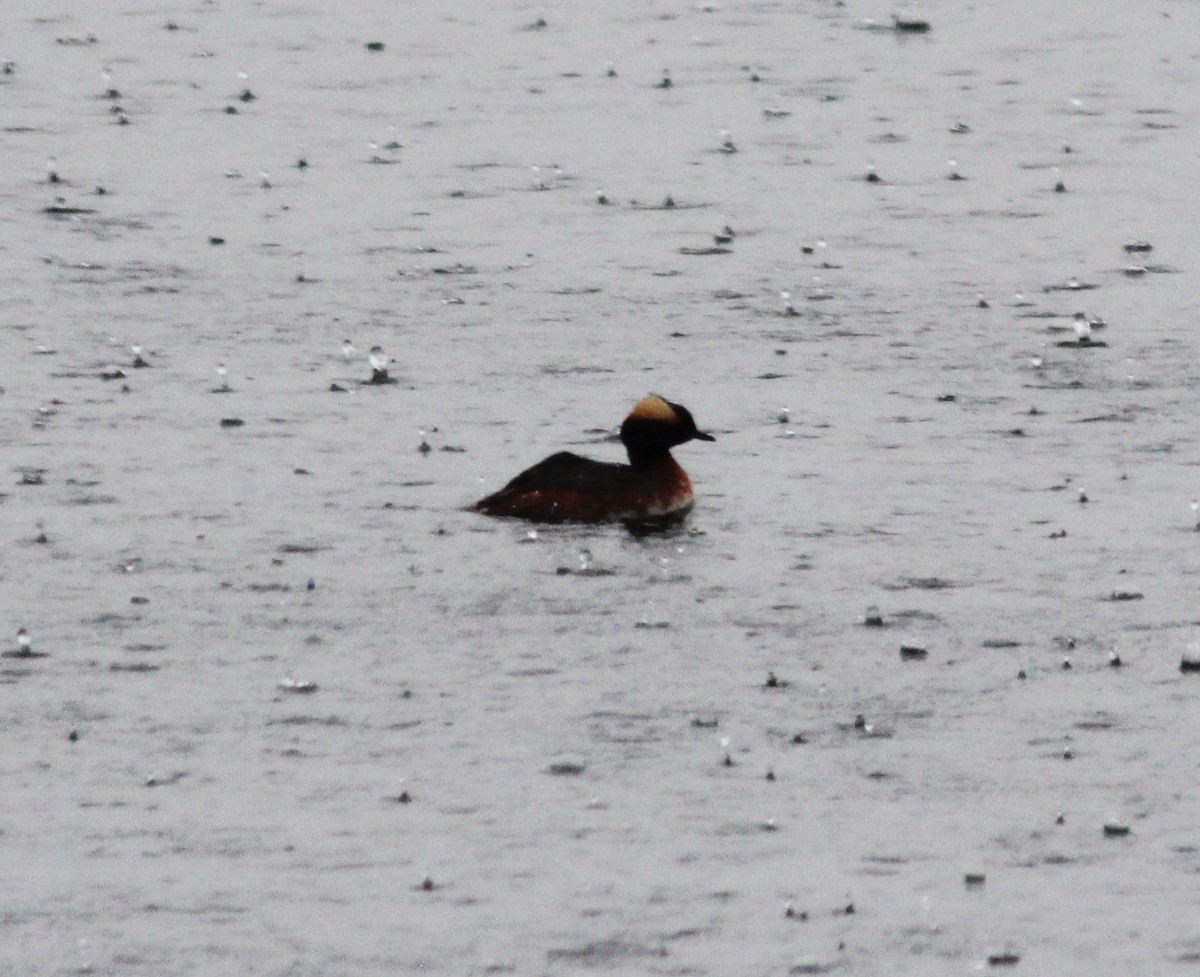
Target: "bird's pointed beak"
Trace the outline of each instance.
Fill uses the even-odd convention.
[[[716,440],[714,436],[708,433],[699,431],[697,430],[692,438],[704,441],[713,442]]]

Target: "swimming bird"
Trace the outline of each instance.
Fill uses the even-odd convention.
[[[654,393],[637,402],[620,428],[620,438],[628,452],[629,464],[596,461],[570,452],[559,452],[517,475],[505,487],[472,505],[471,510],[487,515],[516,517],[541,522],[668,524],[681,520],[693,506],[693,488],[689,477],[672,456],[669,449],[692,440],[715,441],[714,436],[698,430],[689,410]]]

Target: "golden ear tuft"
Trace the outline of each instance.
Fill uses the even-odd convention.
[[[631,411],[629,417],[644,420],[652,420],[671,423],[678,421],[678,416],[672,405],[659,395],[651,394],[639,401]]]

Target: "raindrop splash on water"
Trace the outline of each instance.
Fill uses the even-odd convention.
[[[376,345],[371,348],[368,358],[372,373],[369,383],[374,384],[386,384],[389,380],[388,366],[389,360],[381,346]]]
[[[105,90],[104,96],[109,99],[116,99],[121,97],[121,92],[114,86],[112,74],[111,66],[106,66],[101,70],[101,75]]]

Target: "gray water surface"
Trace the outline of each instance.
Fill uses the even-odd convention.
[[[1198,642],[1197,583],[1196,161],[1200,147],[1200,7],[1188,2],[928,5],[929,33],[896,33],[886,4],[629,2],[528,5],[473,1],[454,4],[322,4],[8,5],[0,49],[3,116],[0,431],[0,642],[26,628],[37,657],[0,659],[4,745],[0,761],[0,973],[17,975],[748,974],[1193,974],[1200,965],[1197,677],[1178,668]],[[620,459],[613,433],[632,404],[651,389],[686,404],[718,442],[680,448],[698,503],[682,532],[639,539],[616,527],[539,529],[462,510],[553,450]],[[391,357],[392,385],[365,385],[374,345]],[[1081,347],[1072,324],[1078,310],[1107,322]]]

